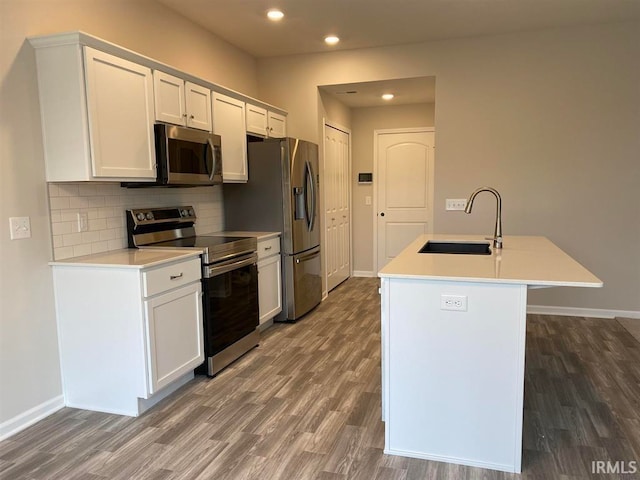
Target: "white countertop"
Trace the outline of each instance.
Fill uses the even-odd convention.
[[[379,271],[377,276],[391,278],[411,278],[488,283],[523,284],[535,286],[556,286],[599,287],[603,286],[603,282],[546,238],[538,236],[504,236],[504,247],[500,252],[493,249],[491,255],[449,254],[440,254],[418,253],[419,249],[429,240],[476,241],[488,241],[483,236],[471,235],[426,234],[419,237],[383,268]]]
[[[248,237],[255,237],[258,241],[265,240],[279,236],[282,232],[271,232],[249,231],[219,231],[221,232],[216,232],[205,234],[207,236],[225,236]]]
[[[199,251],[174,250],[148,249],[122,249],[101,253],[48,262],[52,266],[98,267],[115,268],[130,268],[141,269],[151,267],[178,260],[199,257]]]

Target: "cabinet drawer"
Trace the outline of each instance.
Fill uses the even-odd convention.
[[[258,242],[258,258],[259,260],[275,254],[280,254],[280,237],[276,237]]]
[[[143,293],[146,298],[157,294],[195,281],[201,279],[201,265],[199,257],[186,261],[161,267],[143,272]]]

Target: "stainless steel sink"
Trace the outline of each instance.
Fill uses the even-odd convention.
[[[486,242],[469,242],[447,241],[433,241],[429,240],[419,251],[419,253],[448,254],[460,254],[483,255],[490,255],[491,253],[490,244]]]

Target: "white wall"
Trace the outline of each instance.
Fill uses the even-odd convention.
[[[51,271],[47,264],[52,258],[50,219],[44,170],[34,53],[24,38],[28,36],[76,30],[82,30],[153,58],[200,77],[252,96],[257,97],[256,64],[253,58],[154,1],[96,0],[86,1],[46,0],[1,0],[0,5],[0,210],[0,437],[15,427],[59,405],[62,401]],[[8,219],[12,216],[30,216],[32,239],[9,241]]]
[[[479,198],[472,215],[444,211],[445,198],[463,198],[480,185],[494,185],[503,195],[504,234],[544,234],[605,281],[603,290],[559,288],[533,291],[529,303],[546,305],[640,312],[640,256],[636,250],[640,242],[640,202],[635,201],[640,180],[640,130],[640,26],[638,22],[442,41],[414,45],[264,59],[258,61],[260,97],[288,110],[293,121],[288,123],[289,134],[318,142],[316,86],[419,76],[436,76],[435,232],[491,234],[495,207],[490,198]],[[287,71],[287,82],[282,81],[282,71]]]

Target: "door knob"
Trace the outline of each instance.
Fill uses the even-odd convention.
[[[381,211],[380,216],[384,217],[386,215],[384,214],[386,213],[382,212]]]

